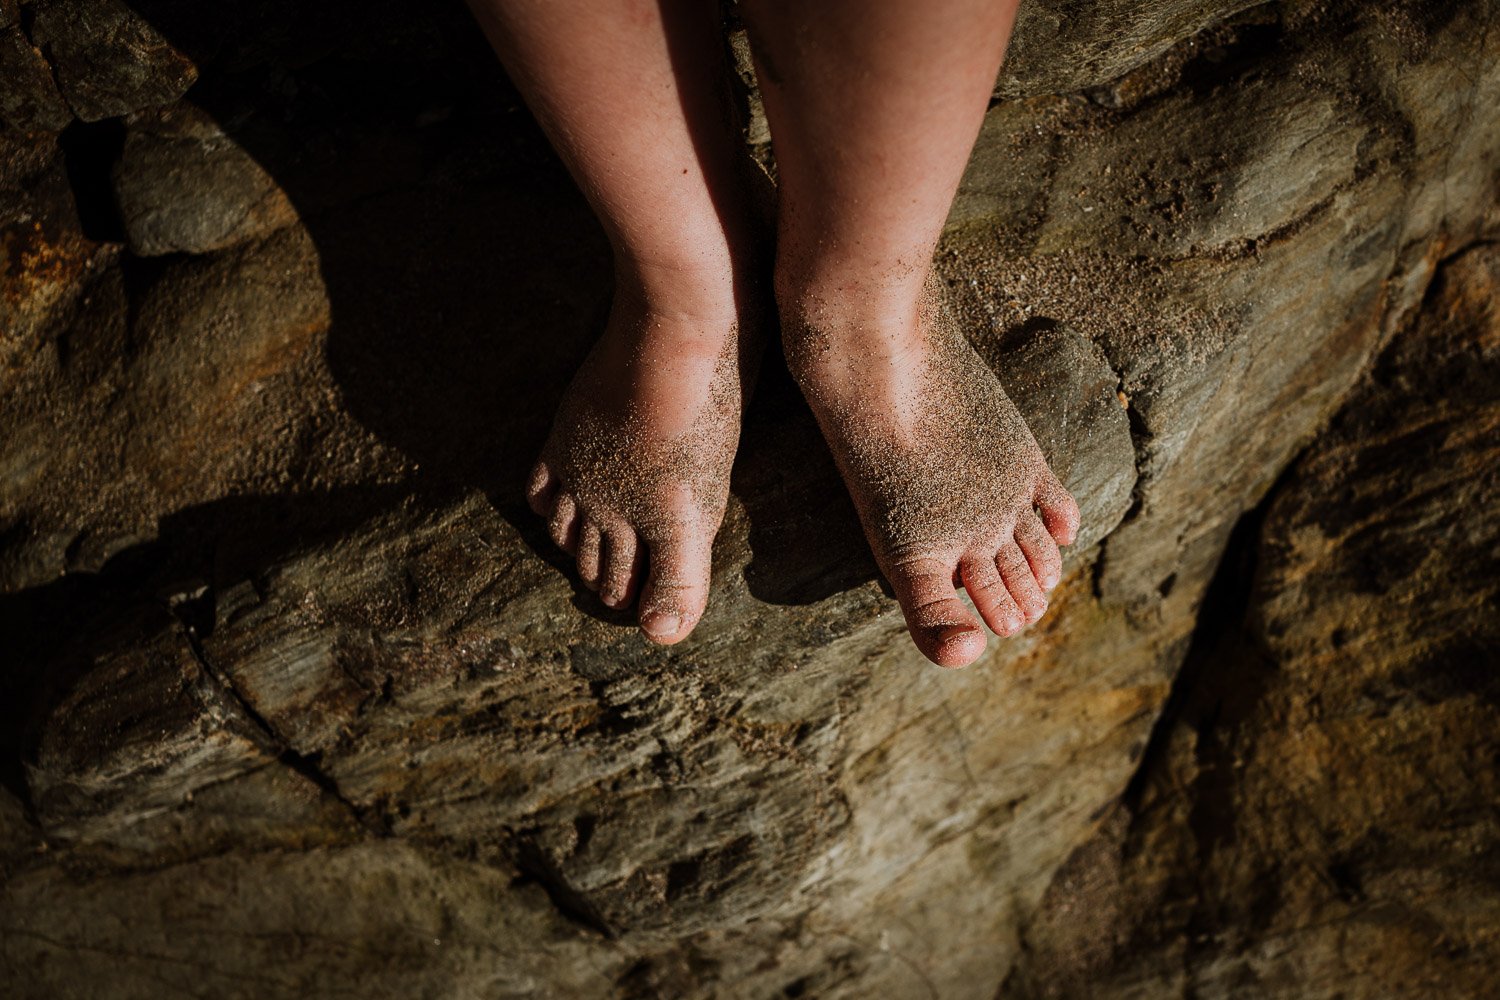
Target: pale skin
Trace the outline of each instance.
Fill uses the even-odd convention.
[[[616,292],[610,320],[570,389],[528,486],[528,499],[558,545],[576,557],[579,577],[613,608],[637,602],[645,636],[668,645],[688,636],[708,605],[711,545],[723,515],[743,404],[751,383],[764,300],[774,295],[788,362],[812,407],[856,504],[873,551],[901,606],[914,642],[931,661],[954,668],[973,662],[985,649],[985,631],[955,589],[963,585],[988,628],[1004,637],[1040,618],[1062,570],[1060,552],[1077,534],[1079,513],[994,376],[945,316],[930,263],[1004,54],[1018,0],[821,0],[817,3],[747,0],[743,3],[780,176],[772,225],[724,101],[726,65],[713,0],[469,0],[508,69],[601,219],[615,252]]]

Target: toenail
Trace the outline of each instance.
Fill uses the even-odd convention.
[[[976,630],[970,626],[964,625],[955,625],[945,628],[939,635],[939,645],[945,645],[960,638],[973,633]]]
[[[642,624],[643,629],[651,636],[659,638],[665,638],[677,634],[682,628],[682,617],[674,613],[660,613],[648,617]]]

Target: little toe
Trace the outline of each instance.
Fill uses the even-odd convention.
[[[1070,545],[1075,541],[1079,529],[1081,517],[1077,503],[1069,492],[1054,478],[1040,489],[1035,499],[1042,521],[1058,545]]]
[[[1049,591],[1056,586],[1061,577],[1062,559],[1056,542],[1035,514],[1023,514],[1015,530],[1015,540],[1026,557],[1035,578],[1043,591]]]
[[[1029,563],[1018,545],[1013,540],[1001,546],[996,556],[996,565],[1017,606],[1025,616],[1028,622],[1033,622],[1040,618],[1047,608],[1047,601],[1035,578]]]
[[[710,577],[711,539],[696,538],[684,532],[652,544],[647,578],[642,590],[640,613],[641,628],[651,641],[669,645],[680,641],[692,631],[701,617],[708,601]]]
[[[533,468],[528,479],[526,490],[527,501],[533,512],[542,517],[548,517],[552,511],[555,496],[560,482],[545,462],[539,461]]]
[[[549,535],[555,543],[566,552],[572,554],[576,548],[578,529],[578,506],[572,494],[563,492],[557,497],[549,522]]]
[[[627,607],[635,595],[642,568],[643,550],[634,531],[627,527],[611,528],[604,534],[603,543],[601,578],[599,593],[604,604],[615,609]]]
[[[598,591],[602,566],[602,536],[599,526],[591,519],[584,517],[579,529],[576,558],[580,581],[591,590]]]
[[[965,559],[961,564],[963,585],[986,623],[998,636],[1009,636],[1020,630],[1025,623],[1024,617],[1016,605],[999,573],[993,557],[973,559]]]
[[[954,588],[954,567],[936,558],[918,558],[892,566],[887,575],[903,611],[912,639],[921,652],[937,665],[953,668],[965,666],[976,660],[983,651],[986,642],[983,630],[970,611],[958,597]]]

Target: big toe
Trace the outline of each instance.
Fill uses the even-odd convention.
[[[643,631],[654,642],[670,645],[687,637],[703,614],[709,596],[711,539],[683,530],[651,545],[648,574],[641,596],[639,620]]]
[[[982,628],[970,610],[957,596],[953,581],[955,568],[937,559],[919,559],[899,564],[887,574],[902,609],[915,645],[934,663],[947,668],[963,667],[975,661],[984,650],[986,641]]]

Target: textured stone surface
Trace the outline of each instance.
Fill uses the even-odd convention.
[[[1023,3],[1018,14],[1014,40],[996,90],[997,96],[1005,98],[1077,92],[1109,83],[1210,26],[1263,0],[1065,0],[1051,3]]]
[[[1494,525],[1452,514],[1494,508],[1493,240],[1500,231],[1500,37],[1494,3],[1113,3],[1028,6],[938,255],[959,312],[1084,509],[1084,528],[1047,619],[961,673],[931,670],[909,646],[812,419],[773,358],[750,409],[704,625],[681,647],[656,649],[574,583],[520,499],[520,479],[609,301],[604,239],[458,4],[415,18],[406,4],[236,5],[212,16],[177,0],[35,0],[26,14],[0,0],[0,31],[26,29],[79,119],[67,132],[0,132],[0,588],[0,975],[33,998],[190,992],[235,996],[1015,996],[1297,995],[1306,982],[1358,996],[1477,988],[1494,969],[1492,693]]]
[[[1175,994],[1307,997],[1488,996],[1500,969],[1500,831],[1496,827],[1500,644],[1500,313],[1493,302],[1500,283],[1500,253],[1489,243],[1444,263],[1426,305],[1274,493],[1257,543],[1254,589],[1236,610],[1244,618],[1202,649],[1135,805],[1077,853],[1055,883],[1030,934],[1029,954],[1006,996],[1144,997]]]
[[[20,27],[19,8],[13,4],[8,7],[0,4],[0,78],[5,80],[6,86],[0,93],[0,122],[22,131],[60,130],[72,121],[72,113],[60,95],[52,77],[49,64]]]
[[[202,253],[220,249],[278,229],[296,220],[295,209],[277,182],[206,115],[190,106],[180,105],[165,110],[137,113],[129,121],[120,159],[113,172],[114,191],[130,249],[143,257],[174,252]]]
[[[125,0],[33,0],[33,40],[46,54],[61,93],[77,116],[85,121],[94,121],[172,102],[181,96],[197,78],[197,68],[190,59],[174,47],[152,23]]]

